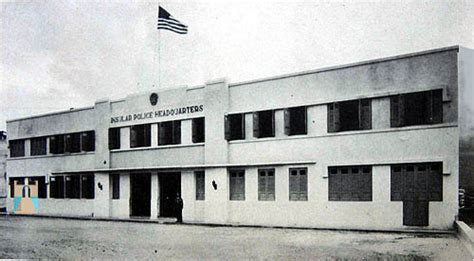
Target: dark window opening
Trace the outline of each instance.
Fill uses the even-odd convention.
[[[10,157],[21,157],[25,156],[25,141],[23,140],[10,140],[9,143],[10,153]]]
[[[405,164],[392,165],[391,170],[391,201],[411,201],[415,200],[432,201],[442,201],[442,196],[443,192],[442,185],[443,181],[442,172],[442,162],[437,162],[435,163]]]
[[[80,148],[81,142],[81,134],[79,133],[75,133],[71,134],[66,134],[65,137],[65,152],[68,153],[76,153],[81,151],[81,146]]]
[[[245,200],[245,171],[243,170],[230,170],[229,173],[230,183],[229,181],[230,187],[229,186],[230,195],[230,200]]]
[[[195,172],[196,191],[196,200],[205,200],[205,172],[203,171],[195,171],[194,174]]]
[[[265,111],[253,112],[253,136],[257,138],[274,137],[275,135],[275,124],[274,111],[272,110],[269,110]]]
[[[397,127],[419,125],[443,123],[443,117],[442,90],[432,90],[434,91],[429,91],[405,94],[397,95],[391,97],[391,127]]]
[[[307,108],[304,106],[300,107],[298,107],[288,108],[284,110],[284,114],[285,132],[286,135],[298,135],[307,134]]]
[[[28,183],[30,184],[34,183],[37,184],[38,194],[38,198],[46,198],[47,196],[47,190],[45,181],[45,177],[44,176],[42,177],[29,177],[28,179]]]
[[[109,140],[108,141],[108,145],[110,150],[115,149],[120,149],[121,144],[120,141],[120,128],[109,128],[108,135]]]
[[[225,136],[226,140],[240,140],[245,139],[245,115],[243,114],[231,114],[225,116]]]
[[[259,169],[258,172],[258,200],[263,201],[274,201],[275,199],[275,169]]]
[[[81,138],[82,144],[82,151],[94,151],[95,149],[95,132],[93,131],[82,132],[82,140]]]
[[[55,154],[63,154],[64,152],[64,135],[56,135],[50,137],[50,153]]]
[[[10,197],[13,198],[16,196],[18,197],[22,195],[15,195],[15,191],[14,186],[15,181],[17,181],[17,184],[20,185],[24,185],[24,177],[17,177],[13,178],[9,178],[10,193]]]
[[[342,102],[339,102],[328,104],[328,132],[335,132],[357,130],[367,130],[372,128],[371,103],[371,99],[363,99],[359,100],[354,100]]]
[[[95,194],[94,185],[94,175],[92,174],[88,174],[86,175],[81,175],[81,198],[86,199],[94,199]]]
[[[47,154],[46,143],[46,137],[42,137],[38,138],[32,138],[30,141],[30,152],[31,156],[41,155],[45,155]]]
[[[176,121],[159,122],[158,141],[158,145],[167,145],[180,144],[181,142],[181,121],[178,120]]]
[[[372,201],[372,166],[353,166],[349,167],[328,167],[329,177],[329,201]]]
[[[53,176],[55,177],[50,177],[50,198],[64,198],[64,176]]]
[[[130,127],[130,146],[131,148],[142,147],[147,147],[151,146],[151,125],[149,124],[146,124],[142,125],[135,125]]]
[[[289,169],[289,200],[292,201],[306,201],[308,200],[307,193],[307,168],[293,168]]]
[[[66,188],[65,193],[65,197],[71,199],[79,199],[80,197],[81,190],[80,189],[80,182],[81,184],[80,176],[78,175],[73,175],[71,176],[65,176],[65,186]]]
[[[205,141],[205,118],[203,117],[199,118],[196,118],[192,119],[192,139],[193,143],[201,143]]]
[[[111,194],[111,199],[120,199],[120,175],[118,174],[111,174],[109,177],[110,188]]]

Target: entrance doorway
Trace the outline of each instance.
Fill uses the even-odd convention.
[[[131,206],[130,207],[130,216],[143,217],[150,217],[151,213],[151,175],[146,173],[141,173],[139,174],[134,174],[130,175],[131,194],[130,201]]]
[[[172,172],[170,173],[159,173],[160,198],[160,217],[176,217],[176,197],[177,193],[181,193],[181,172]]]

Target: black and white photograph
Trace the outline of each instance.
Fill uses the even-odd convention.
[[[223,0],[194,1],[0,0],[0,259],[137,260],[474,260],[474,0],[321,0],[277,1]]]

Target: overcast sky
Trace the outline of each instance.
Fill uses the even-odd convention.
[[[35,2],[1,3],[0,66],[1,87],[0,92],[0,129],[6,129],[5,120],[41,113],[93,105],[95,100],[106,97],[116,99],[138,91],[149,90],[160,82],[159,88],[201,85],[211,79],[225,77],[234,82],[335,65],[454,45],[473,48],[474,1],[445,1],[359,2],[318,2],[278,3],[266,1],[259,3],[233,1],[219,4],[215,2],[195,2],[191,3],[164,1],[159,3],[176,18],[189,26],[189,33],[185,35],[156,30],[157,2],[34,1]]]

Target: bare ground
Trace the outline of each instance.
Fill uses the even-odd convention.
[[[274,259],[282,260],[295,259],[313,260],[320,259],[339,260],[343,259],[412,260],[472,260],[465,248],[455,235],[445,234],[379,233],[345,232],[314,230],[232,227],[218,227],[140,223],[92,221],[22,217],[0,217],[0,258],[86,258],[169,259]]]

